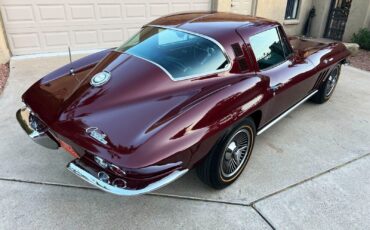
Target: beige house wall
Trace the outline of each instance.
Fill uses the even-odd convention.
[[[370,7],[369,0],[353,0],[352,3],[345,31],[343,37],[343,41],[349,42],[351,39],[353,34],[357,32],[362,28],[369,28],[369,21]]]
[[[365,26],[370,29],[370,3],[369,5],[367,13],[367,16],[365,20]]]
[[[316,38],[320,38],[324,36],[325,29],[329,13],[331,0],[324,0],[326,1],[320,0],[313,0],[313,5],[315,8],[316,15],[313,19],[311,27],[311,31],[310,36]]]
[[[216,11],[221,12],[227,12],[231,11],[231,0],[214,0],[213,3],[216,7],[215,6]]]
[[[256,15],[257,16],[263,17],[275,20],[281,23],[284,27],[288,35],[298,35],[302,33],[305,22],[308,16],[309,12],[312,7],[312,0],[305,0],[301,1],[301,4],[299,8],[298,19],[296,20],[285,20],[285,15],[287,0],[258,0]]]
[[[365,26],[370,29],[370,3],[367,11],[367,15],[365,21]]]
[[[10,58],[10,51],[9,51],[7,42],[3,25],[2,17],[0,15],[0,64],[4,64],[8,62]]]

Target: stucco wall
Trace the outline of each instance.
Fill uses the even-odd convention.
[[[280,22],[284,27],[287,34],[292,35],[297,35],[302,34],[303,28],[309,12],[312,6],[312,0],[302,0],[299,8],[298,19],[296,20],[284,20],[287,3],[287,0],[258,0],[257,9],[256,15],[262,17],[272,19]]]
[[[310,36],[315,38],[319,38],[323,37],[325,30],[325,29],[330,8],[330,2],[332,2],[328,0],[322,1],[324,0],[313,0],[313,6],[315,7],[316,15],[313,19],[311,27],[311,31]]]
[[[367,16],[365,20],[365,26],[370,29],[370,3],[369,5],[367,13]]]
[[[370,7],[369,0],[353,0],[352,2],[350,11],[345,31],[343,37],[343,41],[347,41],[346,42],[350,41],[353,34],[359,31],[359,29],[366,27],[369,27],[369,22],[368,17],[370,13]]]

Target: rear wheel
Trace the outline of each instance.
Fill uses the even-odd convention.
[[[341,69],[341,65],[337,65],[329,74],[329,75],[324,83],[320,86],[319,90],[310,100],[316,103],[321,104],[329,100],[332,95],[334,91],[336,86],[339,79]]]
[[[254,122],[250,117],[232,130],[228,131],[203,161],[197,168],[197,174],[202,181],[214,188],[219,189],[226,187],[235,181],[239,176],[245,167],[251,155],[254,144],[256,130]]]

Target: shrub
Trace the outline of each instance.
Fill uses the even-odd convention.
[[[357,43],[358,43],[361,48],[366,50],[370,50],[370,30],[365,28],[361,29],[360,29],[358,33],[353,34],[352,38],[352,42]]]

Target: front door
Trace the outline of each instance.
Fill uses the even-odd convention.
[[[298,58],[294,55],[290,46],[287,40],[280,38],[285,38],[285,35],[281,33],[281,29],[277,28],[273,28],[249,37],[249,41],[259,68],[258,74],[269,78],[270,82],[269,90],[272,95],[272,98],[268,107],[269,112],[264,119],[265,123],[276,117],[291,107],[305,97],[313,87],[315,80],[310,73],[314,67],[310,62]]]
[[[342,40],[350,10],[352,0],[332,0],[330,8],[330,10],[326,27],[324,37],[327,38],[337,40]]]

